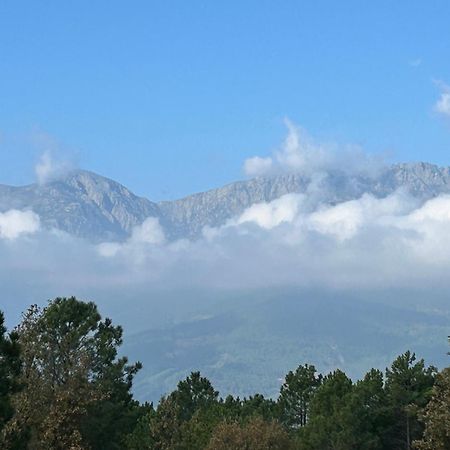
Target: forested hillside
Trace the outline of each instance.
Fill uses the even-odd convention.
[[[353,381],[340,369],[321,375],[313,365],[314,361],[302,361],[280,381],[279,395],[275,398],[266,398],[259,393],[243,398],[228,396],[223,399],[208,379],[195,371],[178,383],[174,391],[161,398],[158,404],[141,404],[133,398],[132,383],[142,364],[118,355],[122,341],[122,328],[101,317],[95,303],[80,301],[73,297],[54,299],[44,310],[32,305],[24,314],[22,322],[9,334],[4,326],[4,316],[0,316],[0,445],[6,449],[131,449],[220,449],[389,450],[403,449],[441,450],[450,449],[450,369],[437,370],[409,351],[399,355],[385,371],[374,368],[358,381]]]

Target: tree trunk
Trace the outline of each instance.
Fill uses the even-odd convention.
[[[406,417],[406,449],[409,450],[411,449],[410,442],[410,425],[409,416],[407,412]]]

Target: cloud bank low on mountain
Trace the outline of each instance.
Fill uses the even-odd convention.
[[[0,259],[2,284],[11,286],[25,282],[30,291],[36,294],[44,287],[46,292],[57,294],[105,291],[114,296],[118,288],[151,292],[154,287],[230,289],[264,288],[272,286],[294,286],[345,290],[386,288],[419,287],[441,288],[450,287],[450,280],[445,275],[450,269],[450,196],[444,195],[423,203],[401,191],[381,199],[367,194],[358,199],[334,205],[317,204],[313,209],[304,194],[289,194],[271,202],[254,205],[221,227],[204,229],[202,238],[194,241],[188,240],[167,241],[158,220],[152,218],[135,227],[129,239],[124,242],[110,242],[94,245],[59,231],[46,231],[38,228],[39,220],[31,213],[7,212],[0,217]],[[22,233],[14,225],[12,233],[11,222],[22,225]]]
[[[24,211],[12,209],[4,213],[0,213],[0,238],[9,240],[13,240],[25,234],[32,234],[38,231],[40,227],[40,220],[38,215],[31,211]]]
[[[183,240],[168,243],[161,237],[162,231],[154,220],[135,229],[130,239],[122,244],[102,244],[96,248],[104,260],[122,272],[131,271],[139,282],[146,283],[150,279],[157,282],[226,288],[257,288],[276,285],[325,286],[342,289],[375,288],[380,285],[398,287],[426,283],[433,284],[442,282],[442,274],[450,268],[450,239],[447,231],[450,224],[450,196],[441,196],[422,204],[400,191],[381,200],[370,195],[332,206],[319,205],[312,210],[303,194],[289,194],[271,202],[253,205],[242,214],[220,228],[205,228],[203,238],[195,241]],[[114,246],[114,253],[105,251],[109,246]]]

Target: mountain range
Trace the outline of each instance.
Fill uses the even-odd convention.
[[[310,193],[312,185],[320,195],[320,202],[333,204],[357,198],[366,192],[382,198],[402,187],[415,196],[425,199],[444,193],[450,193],[450,167],[442,168],[428,163],[411,163],[388,166],[373,174],[363,173],[348,173],[343,170],[333,170],[313,175],[300,173],[282,174],[235,182],[220,188],[188,196],[179,200],[156,202],[137,196],[119,183],[89,171],[76,170],[45,184],[33,184],[19,187],[0,185],[0,213],[12,209],[30,209],[39,215],[44,227],[59,229],[79,237],[96,242],[107,240],[123,240],[130,234],[133,228],[149,217],[157,217],[169,239],[187,238],[194,239],[200,236],[204,226],[214,227],[222,225],[229,219],[240,214],[252,204],[271,201],[287,193]]]

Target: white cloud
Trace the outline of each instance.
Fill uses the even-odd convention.
[[[299,194],[287,194],[269,203],[262,203],[254,204],[243,212],[238,219],[234,221],[235,224],[240,224],[252,222],[265,229],[271,229],[283,223],[289,223],[293,221],[297,214],[303,196]],[[229,222],[233,225],[233,221]]]
[[[244,163],[244,171],[246,175],[252,177],[264,175],[270,172],[273,164],[273,161],[271,157],[262,158],[262,157],[255,156],[250,158],[246,159]]]
[[[153,217],[149,217],[140,225],[134,227],[131,235],[124,243],[110,242],[105,242],[98,245],[97,250],[101,256],[109,258],[114,257],[119,254],[129,256],[135,261],[141,263],[145,260],[145,256],[148,246],[154,249],[155,246],[163,245],[166,241],[164,231],[161,226],[158,219]]]
[[[398,191],[396,194],[380,199],[368,194],[363,195],[360,199],[353,200],[341,203],[334,206],[328,206],[320,209],[310,214],[307,221],[308,225],[311,229],[321,233],[335,236],[338,240],[342,241],[354,237],[364,226],[385,225],[391,225],[394,217],[407,213],[418,204],[415,200]]]
[[[49,151],[45,151],[41,156],[38,162],[35,167],[35,173],[39,184],[43,184],[49,180],[54,171],[54,166]]]
[[[210,252],[209,258],[217,258],[227,265],[220,269],[228,274],[227,284],[260,286],[279,284],[306,286],[319,288],[372,289],[380,285],[401,288],[430,285],[438,289],[447,282],[442,278],[442,273],[450,269],[450,237],[448,231],[450,224],[450,197],[443,196],[423,203],[400,191],[386,198],[376,198],[367,194],[358,199],[334,205],[319,205],[311,211],[306,208],[303,196],[288,195],[269,203],[254,205],[246,210],[242,215],[219,229],[209,230],[207,240],[191,244],[190,252],[194,254],[201,248],[203,253]],[[258,226],[260,233],[250,226]],[[216,279],[210,275],[209,281]]]
[[[40,221],[38,215],[31,211],[22,211],[13,209],[0,214],[0,238],[11,240],[17,239],[19,237],[24,234],[31,234],[37,232],[40,227]]]
[[[446,117],[450,117],[450,88],[445,83],[437,83],[441,90],[440,95],[434,106],[434,110],[438,113]]]
[[[325,173],[331,170],[337,169],[347,173],[359,173],[376,174],[383,165],[383,159],[374,157],[362,151],[359,147],[348,145],[341,149],[334,145],[320,143],[315,140],[303,129],[292,123],[288,118],[284,120],[288,131],[287,136],[280,148],[274,152],[272,156],[265,157],[255,156],[244,160],[244,171],[247,176],[271,175],[285,172],[290,173],[300,173],[316,177],[321,173]]]
[[[138,243],[154,244],[156,245],[165,243],[165,237],[164,232],[160,224],[158,219],[153,217],[148,217],[142,224],[138,226],[134,227],[130,240],[131,242]]]
[[[329,234],[335,236],[341,240],[349,239],[355,235],[364,222],[364,209],[360,203],[356,201],[342,204],[313,213],[309,218],[309,222],[311,229],[315,230],[323,234]]]
[[[53,152],[49,150],[45,150],[41,155],[38,161],[35,166],[35,173],[38,184],[44,184],[57,178],[63,175],[67,172],[71,170],[73,167],[72,163],[66,160],[56,159]]]
[[[319,145],[313,141],[311,137],[303,130],[293,124],[289,119],[285,119],[285,124],[287,128],[288,132],[287,136],[280,149],[274,152],[273,156],[264,158],[257,156],[245,160],[244,165],[244,170],[247,176],[256,176],[283,171],[292,172],[305,171],[309,172],[325,164],[329,156],[327,152]]]
[[[329,162],[330,156],[326,150],[320,145],[312,140],[312,138],[303,130],[293,124],[290,120],[286,119],[285,123],[288,129],[288,134],[281,149],[275,153],[276,160],[281,168],[287,171],[310,171],[323,168]]]
[[[414,210],[404,217],[398,220],[396,225],[403,231],[412,231],[416,234],[416,238],[409,241],[410,247],[419,257],[422,264],[425,262],[434,266],[439,266],[450,262],[450,238],[448,231],[450,224],[450,195],[442,195],[427,202],[421,207]]]
[[[446,195],[442,195],[442,196],[432,199],[425,203],[421,208],[417,209],[409,216],[410,220],[414,223],[423,223],[429,221],[435,223],[450,223],[450,196]]]
[[[205,230],[205,236],[195,241],[183,240],[172,242],[165,240],[160,224],[152,218],[136,229],[126,242],[106,242],[97,247],[69,236],[38,230],[37,219],[30,212],[9,213],[0,216],[1,236],[10,240],[0,239],[0,285],[7,283],[11,292],[40,296],[40,300],[58,295],[77,295],[95,300],[101,297],[117,305],[133,303],[137,311],[150,311],[149,300],[162,298],[154,292],[190,292],[194,289],[204,292],[225,289],[263,289],[276,286],[288,286],[307,289],[309,293],[338,290],[351,293],[380,289],[395,289],[401,299],[401,291],[417,288],[428,290],[427,302],[432,302],[434,293],[450,289],[450,280],[447,275],[450,270],[450,197],[442,196],[422,204],[401,191],[381,200],[367,194],[358,199],[333,205],[307,203],[307,196],[290,194],[268,203],[254,205],[222,227]],[[30,233],[27,239],[14,239],[26,232]],[[27,291],[23,285],[23,280],[27,280]]]

